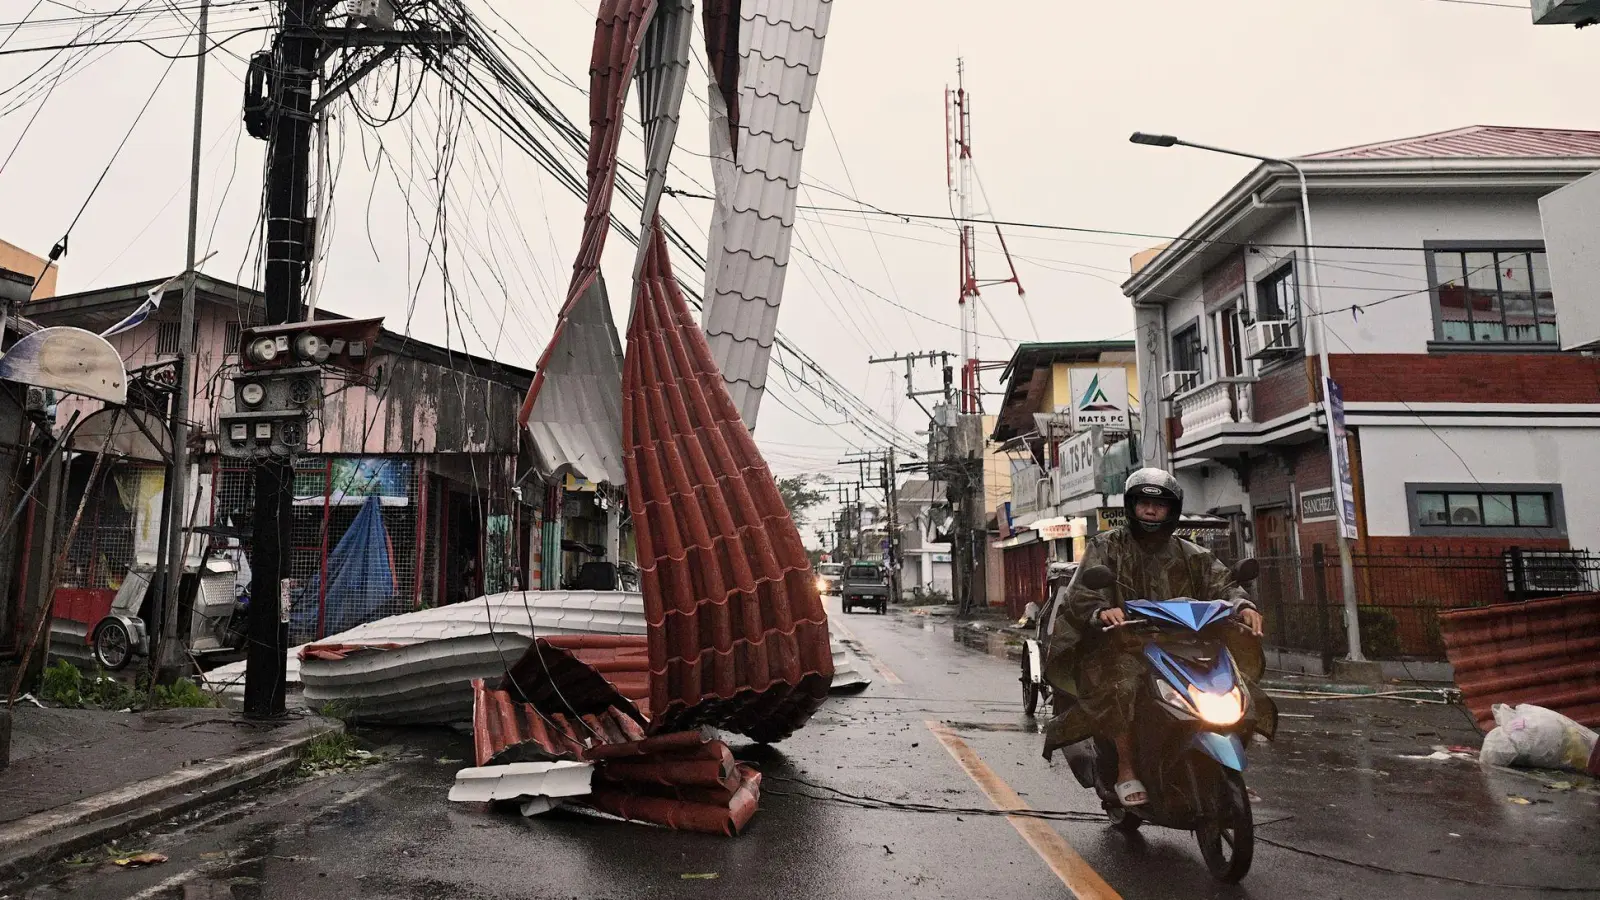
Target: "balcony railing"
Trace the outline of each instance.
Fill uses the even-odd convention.
[[[1254,378],[1225,378],[1209,382],[1175,397],[1174,401],[1183,434],[1188,435],[1217,425],[1252,422],[1252,386]]]

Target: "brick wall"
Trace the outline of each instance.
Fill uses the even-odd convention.
[[[1253,403],[1252,418],[1257,422],[1266,422],[1309,405],[1311,401],[1310,383],[1307,378],[1304,360],[1298,360],[1283,365],[1263,374],[1253,386]]]
[[[1600,403],[1600,359],[1562,353],[1451,353],[1431,354],[1334,354],[1329,363],[1347,402],[1402,402],[1551,403]]]

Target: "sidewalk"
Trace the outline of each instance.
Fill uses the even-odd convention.
[[[215,709],[173,709],[137,713],[70,709],[44,709],[23,702],[14,709],[11,765],[0,773],[0,878],[58,859],[282,775],[297,764],[303,747],[319,735],[342,728],[341,723],[312,716],[291,717],[275,722],[253,722],[232,711]]]

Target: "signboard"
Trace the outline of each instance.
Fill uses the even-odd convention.
[[[1121,367],[1111,368],[1074,368],[1069,370],[1069,384],[1071,400],[1070,416],[1074,430],[1083,430],[1096,426],[1125,431],[1129,429],[1129,398],[1126,369]]]
[[[1301,492],[1299,496],[1299,518],[1302,523],[1311,523],[1336,520],[1337,516],[1337,508],[1332,489],[1322,489]]]
[[[1324,378],[1325,395],[1327,399],[1330,448],[1336,463],[1337,479],[1334,485],[1334,499],[1339,525],[1339,534],[1346,539],[1357,538],[1355,503],[1352,477],[1349,460],[1347,434],[1342,392],[1332,378]]]
[[[948,553],[936,553],[932,555],[932,562],[937,563],[950,563],[952,560],[952,554]]]
[[[1101,445],[1102,441],[1101,428],[1095,427],[1084,431],[1059,446],[1057,476],[1057,500],[1062,503],[1096,492],[1099,463],[1102,455]]]
[[[1592,349],[1600,345],[1600,306],[1591,301],[1600,287],[1600,220],[1592,214],[1600,200],[1600,172],[1574,182],[1541,198],[1539,204],[1547,254],[1548,276],[1535,267],[1532,277],[1537,309],[1542,321],[1550,311],[1559,325],[1559,339],[1563,350]],[[1541,335],[1541,339],[1556,335]]]

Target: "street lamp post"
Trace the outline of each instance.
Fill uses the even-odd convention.
[[[1337,489],[1342,483],[1340,467],[1341,451],[1326,387],[1332,383],[1328,354],[1327,330],[1322,314],[1319,276],[1309,203],[1309,194],[1306,176],[1302,167],[1292,160],[1186,141],[1171,135],[1135,133],[1129,137],[1132,143],[1157,147],[1181,146],[1289,167],[1298,178],[1301,201],[1301,214],[1310,290],[1307,301],[1315,327],[1318,360],[1323,377],[1325,422],[1327,427],[1332,484]],[[1361,647],[1351,545],[1343,524],[1343,511],[1339,510],[1340,524],[1336,531],[1343,584],[1343,599],[1346,622],[1348,660],[1352,662],[1365,662]]]

